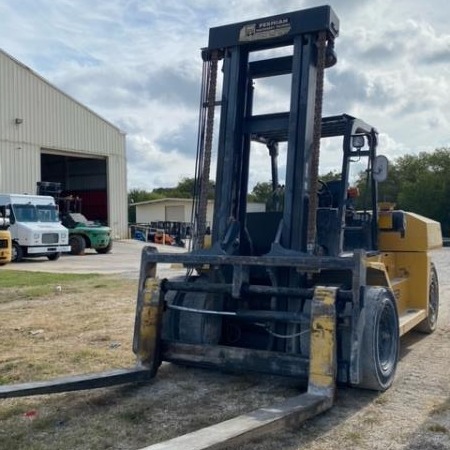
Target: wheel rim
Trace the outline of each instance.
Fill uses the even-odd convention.
[[[395,311],[390,303],[385,304],[380,316],[378,329],[377,356],[379,366],[384,374],[389,373],[392,369],[396,360],[395,356],[397,351],[397,340],[396,333],[397,327]]]
[[[12,261],[15,261],[17,258],[17,249],[15,245],[12,246],[11,257]]]
[[[80,248],[79,241],[76,239],[71,239],[70,242],[71,247],[73,252],[78,253],[80,252]]]
[[[432,274],[432,279],[430,284],[429,295],[429,301],[428,314],[429,322],[433,325],[436,321],[438,312],[438,304],[439,306],[437,291],[437,287],[435,279],[433,275]]]

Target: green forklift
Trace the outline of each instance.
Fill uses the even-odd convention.
[[[82,213],[82,200],[80,197],[71,195],[61,196],[62,192],[61,183],[53,182],[37,182],[37,191],[38,195],[50,195],[54,197],[59,209],[60,219],[62,223],[69,231],[69,243],[72,255],[83,255],[86,249],[93,249],[100,254],[105,254],[111,251],[113,243],[111,233],[111,228],[87,219]]]

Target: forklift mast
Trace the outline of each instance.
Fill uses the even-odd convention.
[[[277,162],[279,144],[285,141],[287,145],[286,178],[282,197],[277,199],[279,214],[266,215],[264,221],[269,224],[267,234],[272,236],[272,251],[289,251],[337,256],[345,250],[344,235],[353,232],[345,229],[352,227],[355,235],[355,225],[346,224],[347,194],[350,162],[356,158],[368,157],[367,171],[371,171],[376,154],[377,131],[371,126],[347,114],[321,118],[324,69],[335,64],[337,60],[334,50],[334,40],[338,34],[339,22],[329,5],[243,23],[221,26],[210,30],[208,47],[201,52],[208,69],[204,71],[204,101],[200,105],[209,112],[200,116],[205,122],[199,130],[205,130],[206,136],[199,140],[198,161],[205,163],[198,171],[198,178],[204,186],[208,184],[210,157],[203,156],[210,150],[213,116],[210,112],[217,104],[221,105],[217,157],[216,187],[212,237],[213,247],[218,251],[242,255],[254,255],[254,243],[252,238],[251,219],[247,214],[247,204],[251,143],[258,142],[266,145],[270,154],[273,193],[275,197],[279,182]],[[320,138],[343,136],[341,180],[334,193],[334,204],[325,204],[330,210],[324,211],[321,204],[318,174]],[[281,113],[253,114],[254,80],[291,74],[290,111]],[[362,233],[368,235],[362,248],[375,251],[377,239],[377,223],[369,217],[376,217],[377,184],[371,179],[369,190],[371,194],[370,210]],[[292,48],[292,55],[252,61],[252,53],[281,47]],[[222,101],[215,102],[216,82],[215,65],[218,60],[223,60]],[[364,136],[363,144],[354,149],[353,136]],[[204,190],[199,188],[200,202],[207,202],[200,197]]]
[[[70,195],[62,195],[63,191],[61,183],[57,182],[48,182],[42,181],[37,183],[37,195],[48,195],[53,197],[55,201],[58,206],[60,215],[62,217],[66,216],[72,213],[81,213],[82,209],[82,199],[76,196]]]
[[[329,66],[337,62],[334,53],[334,40],[338,33],[339,21],[329,5],[257,20],[213,28],[210,31],[208,48],[203,51],[204,61],[215,57],[223,60],[223,79],[220,129],[218,143],[214,222],[212,237],[213,245],[220,242],[222,248],[227,248],[227,238],[235,238],[233,230],[239,230],[240,254],[245,254],[249,244],[246,229],[246,208],[248,188],[250,149],[252,140],[266,143],[271,150],[272,160],[275,164],[278,142],[287,140],[287,168],[282,219],[281,244],[286,249],[307,252],[307,225],[309,198],[312,183],[309,174],[314,144],[315,127],[320,126],[321,116],[317,117],[318,107],[321,113],[322,94],[317,88],[324,74],[320,70],[319,52],[321,34],[325,47],[325,65]],[[290,112],[284,113],[254,115],[252,111],[255,79],[275,76],[292,74]],[[292,46],[292,55],[254,61],[250,60],[251,52]],[[272,163],[273,180],[276,175],[276,169]]]

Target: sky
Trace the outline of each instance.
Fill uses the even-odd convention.
[[[206,46],[210,27],[259,18],[325,4],[315,0],[106,0],[0,0],[0,47],[62,90],[118,127],[127,135],[128,189],[146,189],[175,186],[182,178],[194,175],[202,65],[200,49]],[[336,41],[337,65],[326,70],[323,115],[347,113],[359,117],[377,128],[380,134],[379,152],[393,159],[408,153],[416,153],[450,146],[450,32],[448,26],[450,11],[448,0],[328,0],[340,20],[340,33]],[[288,109],[289,77],[280,77],[273,82],[257,81],[256,113]],[[270,180],[270,161],[266,147],[256,145],[252,150],[250,177],[250,188],[257,182]],[[339,169],[339,146],[325,141],[321,155],[321,173]],[[285,170],[282,153],[280,160],[281,177]]]

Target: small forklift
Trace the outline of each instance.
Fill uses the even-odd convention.
[[[82,213],[82,200],[80,197],[71,195],[62,195],[61,183],[53,182],[37,182],[37,191],[38,195],[50,195],[54,197],[59,209],[59,213],[62,225],[66,227],[69,231],[69,244],[71,248],[70,254],[75,255],[84,255],[85,249],[92,248],[98,253],[105,254],[111,251],[113,243],[110,228],[87,219]]]
[[[9,230],[10,222],[9,214],[10,214],[9,210],[4,206],[0,208],[0,265],[4,265],[11,262],[12,254],[12,243],[11,234]]]

